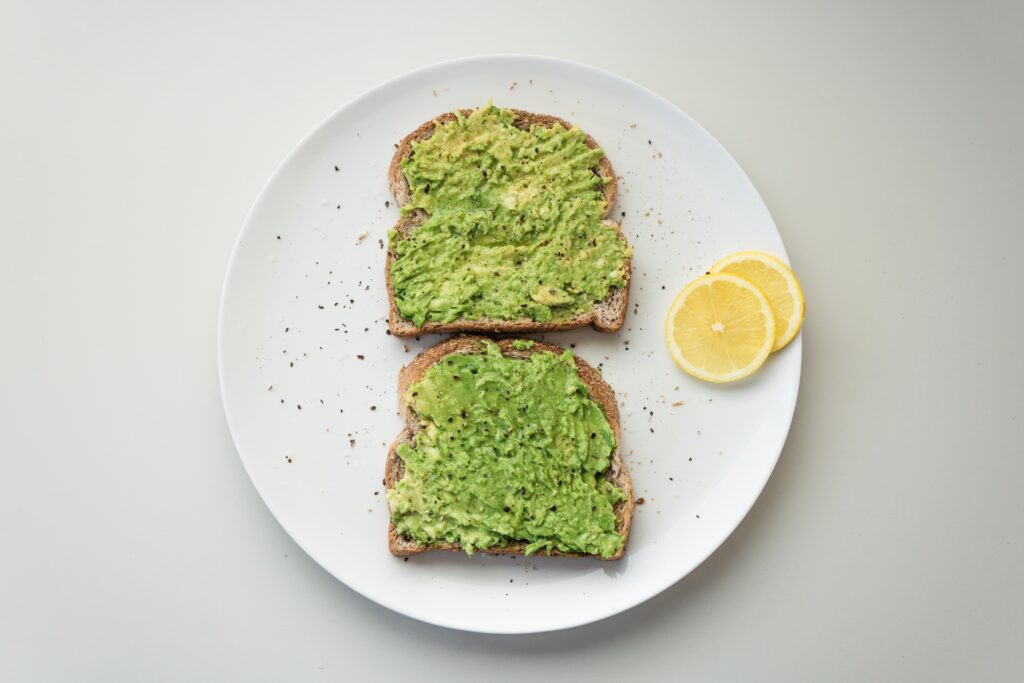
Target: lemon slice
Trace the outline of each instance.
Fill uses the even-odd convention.
[[[758,251],[746,251],[730,255],[720,260],[710,269],[710,273],[729,273],[740,277],[754,284],[767,298],[775,318],[775,338],[772,351],[776,351],[784,347],[794,338],[801,328],[805,314],[805,301],[799,282],[790,267],[776,257]]]
[[[730,382],[749,376],[761,366],[771,351],[775,337],[774,317],[768,300],[753,284],[732,274],[721,273],[704,276],[687,285],[675,299],[666,317],[666,341],[673,360],[686,372],[700,379],[713,382]]]

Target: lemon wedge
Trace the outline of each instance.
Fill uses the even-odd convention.
[[[744,251],[725,257],[712,266],[710,273],[728,273],[742,278],[750,282],[762,292],[768,300],[775,319],[775,337],[772,351],[776,351],[784,347],[794,338],[801,328],[805,314],[805,301],[800,284],[791,268],[776,257],[757,251]]]
[[[678,295],[668,311],[665,324],[667,346],[673,359],[684,371],[702,380],[721,383],[735,381],[749,376],[762,365],[770,353],[776,338],[774,317],[768,300],[758,288],[743,278],[727,273],[717,273],[704,276],[687,285]]]

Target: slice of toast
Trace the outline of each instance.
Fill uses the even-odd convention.
[[[398,381],[399,407],[406,426],[390,448],[386,460],[384,481],[387,489],[392,489],[405,475],[404,463],[397,453],[398,446],[404,443],[411,443],[421,426],[417,415],[407,399],[409,387],[422,379],[430,367],[438,363],[451,354],[469,354],[482,353],[486,337],[460,336],[446,340],[425,351],[400,371]],[[626,494],[626,498],[614,506],[613,510],[618,521],[616,531],[623,536],[623,550],[609,559],[620,559],[624,553],[629,534],[634,507],[632,483],[625,461],[622,457],[620,421],[614,391],[594,368],[579,357],[574,357],[579,378],[588,389],[590,398],[601,407],[615,436],[617,446],[611,455],[611,465],[604,476]],[[425,546],[411,539],[399,535],[389,514],[388,542],[391,553],[401,558],[432,550],[463,551],[459,545],[447,543]],[[498,344],[504,356],[512,358],[526,358],[535,353],[547,351],[561,355],[566,349],[553,345],[537,342],[529,349],[521,350],[513,347],[513,339],[494,340]],[[488,554],[524,554],[527,543],[517,543],[504,546],[477,549]],[[568,553],[555,550],[548,553],[553,556],[599,557],[582,553]]]
[[[397,307],[391,275],[392,243],[387,252],[385,267],[385,278],[389,303],[389,327],[392,334],[401,337],[411,337],[426,333],[474,332],[481,333],[516,333],[557,331],[591,326],[600,332],[617,332],[624,323],[628,308],[628,292],[631,279],[631,258],[627,257],[624,264],[626,284],[624,288],[612,287],[606,298],[589,310],[564,320],[543,322],[528,318],[505,320],[484,318],[476,320],[455,320],[443,323],[428,321],[419,326],[402,316]],[[388,182],[399,208],[412,203],[411,190],[402,168],[402,161],[413,154],[412,142],[428,139],[433,133],[437,124],[455,120],[456,114],[449,112],[421,125],[399,143],[388,169]],[[600,188],[605,197],[604,224],[615,229],[623,241],[629,243],[619,224],[610,218],[617,191],[617,180],[608,157],[603,155],[594,169],[594,173],[611,180]],[[553,126],[557,123],[569,130],[573,125],[557,117],[510,109],[516,116],[514,126],[527,130],[531,125]],[[394,227],[399,240],[410,235],[428,217],[425,212],[418,210],[402,216]],[[600,147],[591,136],[586,135],[586,145],[592,149]],[[473,109],[464,109],[460,112],[467,117],[472,113]]]

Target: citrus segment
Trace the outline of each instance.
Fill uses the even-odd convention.
[[[720,273],[705,276],[687,285],[674,300],[666,318],[666,343],[675,362],[686,372],[700,379],[715,382],[730,382],[749,376],[761,366],[771,351],[775,337],[774,317],[767,298],[750,282],[732,274]]]
[[[720,260],[710,269],[710,273],[729,273],[747,280],[759,289],[767,298],[775,319],[775,337],[772,351],[779,350],[785,346],[795,337],[803,323],[805,311],[805,302],[799,282],[790,267],[776,257],[758,251],[746,251],[730,255]]]

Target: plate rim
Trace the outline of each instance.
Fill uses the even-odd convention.
[[[231,250],[219,297],[217,327],[217,355],[218,383],[224,415],[234,448],[253,487],[282,530],[324,571],[362,597],[408,618],[454,630],[487,634],[522,634],[551,632],[575,628],[627,612],[650,600],[687,577],[721,547],[745,519],[761,496],[780,459],[794,419],[802,372],[802,331],[789,345],[788,353],[797,355],[795,371],[792,377],[792,403],[779,442],[767,450],[775,452],[762,480],[756,483],[756,492],[748,502],[738,506],[736,518],[721,526],[724,531],[677,576],[640,591],[639,597],[626,606],[613,605],[596,616],[588,615],[578,619],[568,618],[558,623],[520,628],[509,628],[472,626],[419,612],[407,605],[399,605],[384,596],[370,593],[361,582],[342,578],[327,568],[315,552],[299,541],[257,484],[236,437],[236,422],[228,405],[225,372],[225,312],[229,285],[240,251],[257,211],[266,199],[268,190],[306,145],[344,111],[380,91],[432,71],[505,60],[579,69],[634,89],[683,118],[710,142],[753,188],[758,204],[764,211],[779,238],[782,255],[788,263],[788,254],[777,225],[761,194],[742,167],[717,138],[677,105],[645,86],[611,71],[569,59],[526,53],[482,53],[433,63],[407,71],[384,81],[347,100],[324,117],[295,143],[264,182],[246,214]]]

